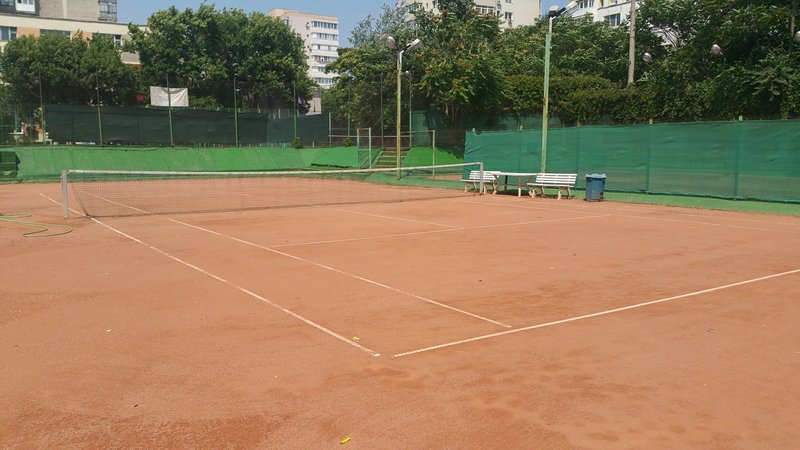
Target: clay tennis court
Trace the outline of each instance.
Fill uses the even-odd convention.
[[[0,222],[2,274],[0,315],[0,443],[9,448],[109,447],[391,448],[792,448],[800,437],[800,302],[800,221],[796,218],[616,203],[490,195],[407,202],[115,218],[62,217],[58,184],[0,185],[0,213],[32,213],[31,220],[71,226],[72,233],[46,238],[22,238],[27,228]]]

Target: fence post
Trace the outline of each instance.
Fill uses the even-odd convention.
[[[369,153],[368,168],[372,169],[372,127],[368,127],[368,149]]]
[[[432,134],[432,160],[431,165],[435,167],[436,141],[436,133],[435,128],[434,130],[430,130]],[[433,171],[433,179],[435,179],[436,175],[436,173],[435,168],[431,171]]]
[[[332,113],[328,113],[328,128],[329,144],[329,148],[332,147]]]
[[[651,184],[652,150],[652,141],[653,127],[647,127],[647,132],[648,136],[647,143],[647,153],[646,170],[645,189],[645,193],[650,193],[651,189]]]
[[[736,152],[734,166],[734,178],[733,195],[734,199],[739,199],[739,188],[741,160],[742,152],[741,154],[742,140],[742,126],[743,128],[742,116],[739,116],[739,122],[736,123],[737,129],[737,139]]]
[[[357,150],[360,149],[360,128],[357,128],[356,131],[357,144],[356,145]]]

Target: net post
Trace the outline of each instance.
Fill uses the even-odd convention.
[[[61,170],[61,178],[62,198],[63,218],[66,219],[69,217],[68,196],[67,182],[67,178],[68,170]]]

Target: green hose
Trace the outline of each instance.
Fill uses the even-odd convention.
[[[14,213],[6,215],[0,214],[0,221],[2,221],[29,227],[35,228],[37,229],[23,234],[23,237],[50,237],[62,235],[69,233],[73,230],[70,226],[64,225],[33,222],[18,220],[24,218],[31,217],[31,214],[23,213]],[[60,231],[51,230],[52,228],[61,229]]]

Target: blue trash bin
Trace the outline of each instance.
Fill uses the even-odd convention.
[[[587,174],[586,178],[585,201],[602,201],[603,199],[605,184],[607,177],[605,174]]]

